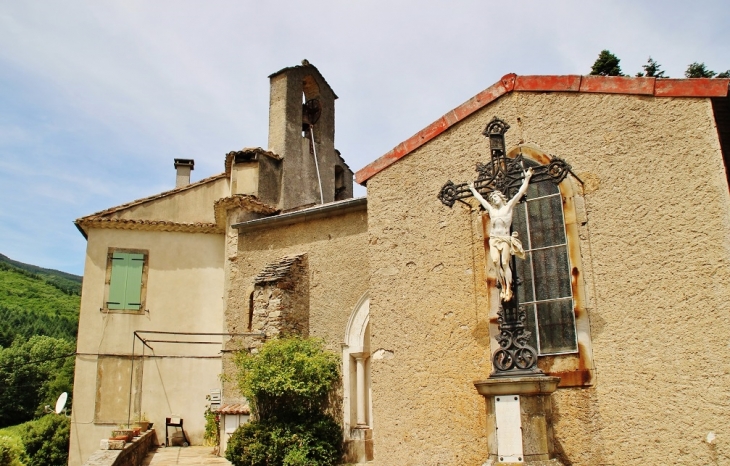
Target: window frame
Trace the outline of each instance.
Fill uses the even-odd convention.
[[[573,306],[578,351],[573,353],[538,355],[538,367],[550,376],[557,376],[561,378],[559,387],[581,387],[595,385],[595,368],[593,363],[589,316],[588,317],[584,270],[582,263],[580,228],[578,207],[583,208],[580,218],[585,218],[584,202],[573,180],[569,176],[558,185],[563,208],[563,218],[565,231]],[[548,154],[536,147],[528,145],[522,145],[508,150],[507,157],[514,158],[521,153],[526,158],[541,165],[548,165],[551,159]],[[499,306],[498,299],[492,299],[492,326],[491,331],[492,353],[500,347],[494,336],[498,334],[496,315]],[[485,253],[488,258],[488,244],[485,244]],[[489,222],[485,217],[485,231]]]
[[[103,305],[100,309],[101,312],[108,313],[137,314],[145,314],[146,310],[146,303],[147,285],[149,266],[149,251],[145,249],[134,249],[109,247],[107,254],[107,260],[105,276],[104,297]],[[113,257],[115,253],[134,254],[139,254],[143,255],[144,259],[142,270],[140,293],[140,304],[139,309],[110,309],[108,305],[111,289],[111,284],[113,261]]]

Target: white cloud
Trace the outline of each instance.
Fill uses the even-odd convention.
[[[651,54],[672,77],[680,77],[689,62],[702,61],[717,72],[730,68],[728,56],[730,9],[723,1],[705,2],[689,8],[686,3],[618,1],[595,2],[526,0],[519,2],[468,0],[454,2],[377,0],[349,2],[331,0],[253,1],[121,1],[3,2],[0,6],[0,207],[3,217],[25,233],[0,228],[0,252],[12,256],[21,251],[40,265],[67,263],[70,271],[81,273],[84,241],[71,230],[63,243],[43,231],[48,228],[62,230],[76,217],[171,187],[174,179],[173,157],[196,158],[195,180],[222,171],[224,153],[237,148],[267,145],[268,74],[307,58],[320,69],[339,96],[336,144],[354,170],[362,167],[510,71],[522,74],[586,74],[600,51],[606,48],[619,55],[624,72],[634,75]],[[47,213],[43,223],[13,220],[28,210]],[[33,253],[35,236],[48,241],[47,253]]]

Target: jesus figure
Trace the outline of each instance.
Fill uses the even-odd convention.
[[[497,190],[493,191],[488,195],[490,202],[486,201],[474,187],[474,183],[470,183],[468,186],[473,195],[480,203],[488,213],[490,218],[490,226],[489,251],[490,259],[496,270],[498,280],[501,288],[500,297],[503,302],[511,301],[512,297],[512,271],[510,265],[512,254],[524,260],[525,254],[517,232],[510,233],[514,207],[525,194],[528,188],[529,181],[533,174],[532,167],[524,172],[524,179],[516,195],[508,200],[504,194]]]

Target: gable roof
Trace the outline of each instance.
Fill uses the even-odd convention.
[[[419,132],[376,160],[358,171],[355,175],[356,182],[363,185],[373,176],[428,142],[474,113],[508,93],[513,92],[572,92],[641,95],[660,97],[690,97],[703,98],[727,96],[730,79],[711,79],[703,78],[681,79],[669,79],[570,75],[543,75],[521,76],[512,73],[504,76],[499,81],[452,110]]]
[[[139,205],[174,195],[181,192],[186,191],[217,180],[227,177],[228,173],[221,173],[181,187],[179,187],[150,196],[142,198],[110,208],[82,217],[76,220],[76,223],[90,218],[105,217]]]

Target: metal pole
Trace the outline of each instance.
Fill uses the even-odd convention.
[[[128,405],[128,417],[127,428],[131,427],[130,426],[131,416],[131,410],[132,398],[131,400],[132,392],[133,379],[134,369],[134,359],[136,338],[137,338],[136,331],[133,334],[133,343],[131,364],[130,371],[130,383]]]
[[[318,181],[319,189],[321,204],[324,204],[323,197],[322,185],[321,180],[317,157],[315,140],[313,130],[313,125],[309,126],[311,136],[313,152]]]

